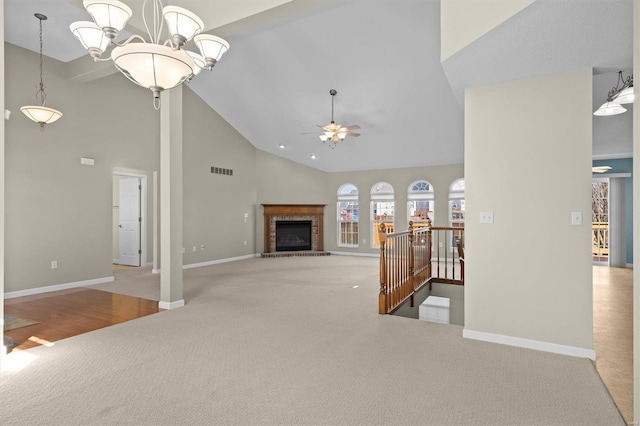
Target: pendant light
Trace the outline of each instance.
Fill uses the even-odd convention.
[[[41,131],[44,131],[44,125],[52,123],[56,121],[63,116],[61,112],[53,108],[45,107],[46,96],[44,83],[43,82],[43,57],[42,48],[43,44],[42,29],[42,21],[47,20],[47,16],[37,13],[34,16],[39,20],[40,36],[40,79],[39,88],[36,94],[36,98],[39,102],[39,105],[22,106],[20,110],[30,119],[40,124]]]
[[[633,103],[635,97],[634,95],[633,78],[632,74],[625,79],[622,74],[622,71],[618,71],[618,80],[616,86],[609,91],[606,102],[600,106],[601,107],[592,114],[599,116],[609,116],[621,114],[628,110],[620,104],[626,104]]]

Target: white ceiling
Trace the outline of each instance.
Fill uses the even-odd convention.
[[[436,0],[212,0],[178,0],[170,1],[198,13],[212,33],[225,36],[232,47],[212,72],[202,72],[189,86],[257,148],[328,172],[463,163],[463,116],[462,95],[464,87],[585,67],[597,67],[599,72],[631,68],[631,0],[539,0],[460,52],[440,64],[440,2]],[[89,19],[79,0],[5,0],[5,40],[38,52],[38,23],[33,13],[45,13],[49,18],[44,24],[44,54],[67,63],[86,54],[68,30],[70,22]],[[335,101],[335,120],[344,125],[360,124],[362,137],[345,139],[334,150],[322,144],[315,131],[330,120],[332,87],[338,91]],[[594,153],[628,149],[626,132],[618,135],[616,143],[601,147],[609,139],[610,131],[596,131],[600,121],[594,119]],[[249,26],[236,25],[243,16],[261,11],[265,18]],[[137,16],[132,23],[138,28],[142,0],[125,0]],[[606,80],[594,84],[594,99],[607,96],[599,91]],[[610,84],[615,85],[615,73]]]

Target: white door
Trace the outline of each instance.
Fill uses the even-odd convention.
[[[127,178],[119,180],[119,263],[123,265],[140,266],[140,242],[141,228],[140,205],[140,178]]]

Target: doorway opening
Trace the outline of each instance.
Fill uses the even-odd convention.
[[[609,178],[597,178],[592,180],[592,257],[594,264],[608,266],[609,264]]]
[[[113,171],[112,233],[112,262],[115,268],[123,268],[145,266],[147,262],[147,202],[147,176],[143,174],[119,171]]]

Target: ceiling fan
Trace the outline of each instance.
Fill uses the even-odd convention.
[[[334,121],[334,98],[337,93],[336,89],[331,89],[329,92],[332,98],[331,121],[325,125],[317,125],[324,130],[319,136],[320,140],[324,143],[332,143],[331,145],[332,149],[336,144],[347,136],[357,137],[361,135],[352,131],[354,130],[361,129],[359,125],[342,126],[342,125]]]

